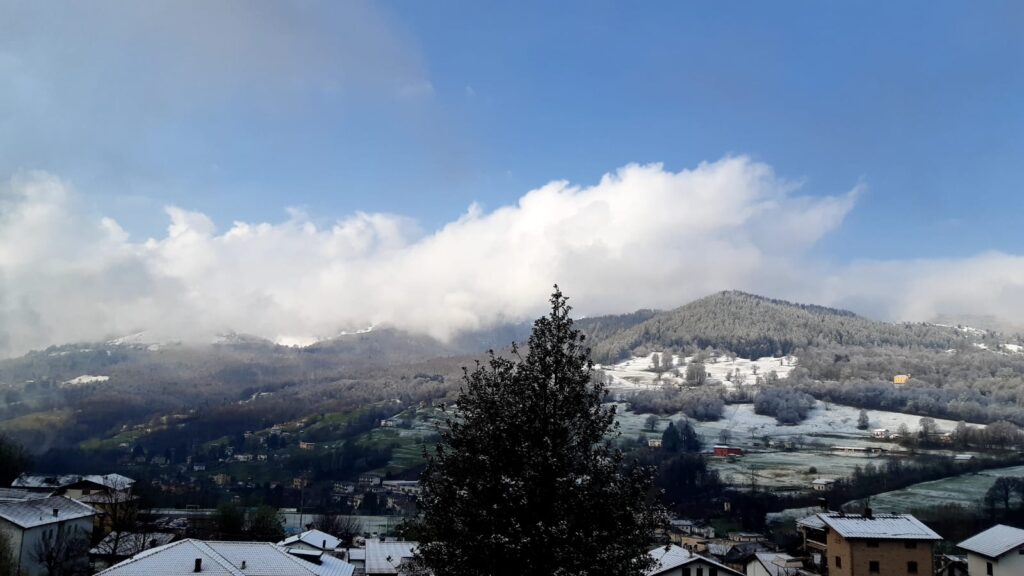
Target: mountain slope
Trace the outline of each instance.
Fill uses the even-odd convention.
[[[935,349],[949,349],[964,341],[967,336],[949,328],[927,324],[891,323],[870,320],[848,311],[812,305],[796,304],[735,291],[714,294],[673,310],[657,313],[641,323],[618,330],[589,334],[595,360],[601,362],[615,361],[627,357],[638,347],[671,348],[695,347],[711,347],[728,350],[747,358],[788,354],[799,348],[833,344],[845,345],[919,347]]]

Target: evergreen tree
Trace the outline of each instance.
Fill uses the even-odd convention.
[[[669,453],[679,452],[681,445],[681,439],[678,431],[674,424],[670,421],[662,436],[662,449]]]
[[[617,433],[613,409],[602,405],[606,391],[603,382],[591,378],[592,364],[582,335],[573,327],[567,300],[557,288],[551,298],[551,313],[535,322],[525,358],[515,346],[507,359],[491,353],[488,362],[466,372],[457,404],[457,415],[451,419],[422,476],[421,517],[414,530],[421,543],[417,563],[437,576],[471,575],[490,576],[529,574],[556,575],[643,574],[652,562],[645,553],[664,517],[662,508],[648,500],[652,471],[642,466],[624,467],[622,453],[610,447],[609,438]]]
[[[254,540],[272,542],[276,542],[284,538],[285,534],[283,523],[283,519],[276,509],[266,505],[262,505],[255,510],[249,523],[248,532]]]
[[[859,413],[858,418],[857,428],[863,430],[868,429],[869,425],[869,416],[865,410],[861,409]]]

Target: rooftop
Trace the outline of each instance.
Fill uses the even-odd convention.
[[[333,550],[337,548],[342,544],[341,540],[334,536],[325,532],[313,529],[291,536],[280,542],[278,544],[286,547],[301,542],[316,548],[328,550]]]
[[[742,574],[714,560],[691,552],[677,545],[671,545],[667,547],[660,546],[649,551],[649,556],[655,560],[656,564],[647,572],[647,576],[653,576],[667,572],[673,569],[699,560],[719,568],[719,574],[730,574],[743,576]]]
[[[119,474],[95,475],[33,475],[23,474],[12,482],[11,486],[17,488],[25,488],[38,489],[42,488],[57,489],[65,487],[81,482],[88,482],[119,490],[124,489],[134,484],[135,480]]]
[[[958,544],[959,548],[991,558],[997,558],[1014,549],[1024,546],[1024,530],[1000,524],[986,530]]]
[[[18,501],[0,502],[0,517],[23,528],[27,528],[80,518],[94,516],[97,512],[90,506],[62,496],[50,496],[42,498]]]
[[[400,565],[403,560],[411,558],[418,543],[406,541],[382,542],[378,540],[367,540],[365,551],[365,573],[370,574],[398,574]]]
[[[877,514],[871,515],[847,514],[836,512],[829,512],[816,515],[824,524],[844,538],[865,539],[929,540],[942,540],[939,535],[911,515],[907,514]]]
[[[202,564],[202,573],[208,576],[351,576],[354,570],[353,566],[339,559],[323,555],[319,556],[315,562],[299,558],[289,553],[287,549],[270,543],[256,542],[232,542],[204,541],[187,539],[150,549],[98,573],[104,576],[147,576],[153,574],[164,576],[194,576],[195,561],[200,560]]]

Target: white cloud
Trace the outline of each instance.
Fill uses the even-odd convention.
[[[892,318],[926,319],[939,312],[1023,313],[1024,258],[991,253],[964,260],[861,263],[839,267],[810,258],[810,249],[825,235],[837,228],[854,205],[860,187],[836,196],[801,196],[799,185],[776,176],[769,166],[735,156],[675,173],[656,165],[628,165],[587,188],[556,181],[524,194],[517,203],[486,213],[476,206],[437,231],[425,233],[412,220],[398,215],[359,213],[322,228],[296,209],[280,223],[235,223],[221,231],[206,215],[170,206],[167,234],[141,242],[131,240],[116,222],[89,211],[67,183],[41,173],[15,177],[0,193],[0,354],[14,354],[55,343],[99,339],[145,329],[153,338],[207,339],[226,329],[296,342],[374,324],[389,324],[441,337],[506,320],[531,318],[542,311],[552,283],[559,282],[582,314],[621,312],[643,307],[671,307],[717,290],[733,288],[827,304],[848,304]]]

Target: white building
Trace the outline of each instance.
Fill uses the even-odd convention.
[[[337,551],[344,552],[344,549],[341,549],[342,543],[340,539],[328,533],[318,530],[309,530],[289,537],[278,543],[278,545],[295,550],[306,550],[324,552],[333,554]]]
[[[16,501],[0,502],[0,531],[8,537],[13,557],[18,565],[18,571],[26,576],[42,576],[46,572],[45,568],[36,561],[36,552],[47,545],[63,541],[83,539],[83,557],[92,533],[93,521],[96,511],[90,506],[62,496],[51,496],[43,498]]]
[[[822,478],[818,478],[812,481],[812,486],[813,490],[818,491],[827,491],[831,489],[835,483],[835,479]]]
[[[402,564],[412,559],[418,543],[409,541],[382,541],[374,539],[370,539],[366,541],[364,549],[351,549],[349,555],[350,561],[356,564],[362,559],[364,572],[367,576],[386,575],[398,575]]]
[[[1018,576],[1024,573],[1024,530],[1004,525],[997,525],[958,544],[958,547],[967,552],[968,572],[970,576]]]
[[[98,573],[97,576],[174,576],[185,574],[199,573],[208,576],[352,576],[355,568],[342,560],[326,554],[297,551],[293,553],[288,549],[270,543],[258,542],[228,542],[206,541],[187,539],[148,550]]]
[[[691,552],[677,545],[671,545],[667,547],[661,546],[653,549],[648,553],[655,561],[654,567],[647,572],[647,576],[744,576],[743,574],[714,560]]]

